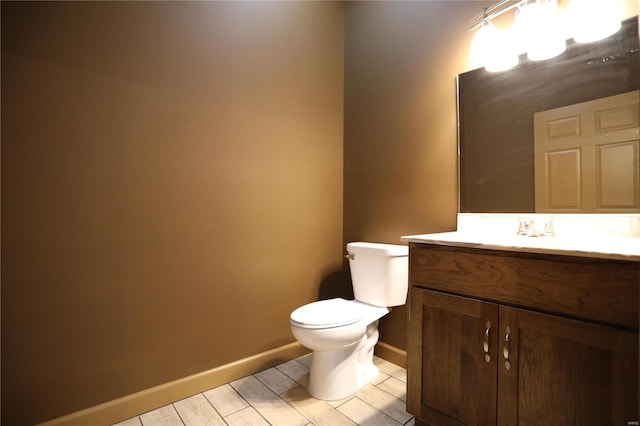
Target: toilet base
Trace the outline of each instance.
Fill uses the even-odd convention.
[[[314,398],[330,401],[344,399],[354,394],[363,387],[373,381],[379,375],[379,370],[373,363],[373,352],[379,336],[377,327],[378,321],[367,326],[367,330],[361,341],[353,345],[336,350],[326,351],[317,350],[313,352],[310,373],[308,391]]]
[[[372,364],[367,366],[360,366],[360,372],[359,376],[360,388],[370,383],[379,376],[379,368]]]

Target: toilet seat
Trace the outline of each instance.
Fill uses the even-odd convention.
[[[303,328],[329,328],[345,326],[355,323],[361,320],[363,316],[361,310],[351,301],[340,298],[334,298],[310,303],[302,306],[293,311],[290,316],[291,322],[297,326]]]
[[[368,324],[377,320],[389,312],[389,308],[369,305],[355,300],[347,300],[340,298],[334,298],[310,303],[302,306],[293,311],[290,316],[290,321],[292,325],[300,328],[313,329],[324,329],[344,327],[362,321]]]

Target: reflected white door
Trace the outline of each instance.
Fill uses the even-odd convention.
[[[536,212],[640,212],[640,189],[639,116],[640,90],[541,112],[534,114],[535,191]]]

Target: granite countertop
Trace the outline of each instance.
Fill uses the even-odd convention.
[[[547,236],[537,237],[497,234],[455,231],[450,232],[402,236],[402,241],[409,242],[473,248],[548,254],[634,261],[640,261],[640,237],[612,236],[604,237],[600,236],[590,237],[586,235],[567,237],[555,237]]]

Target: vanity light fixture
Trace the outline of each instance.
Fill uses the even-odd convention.
[[[488,71],[504,71],[518,64],[518,53],[526,53],[529,60],[537,61],[549,59],[559,55],[566,50],[566,39],[573,37],[576,42],[583,43],[596,41],[607,37],[618,31],[621,26],[618,0],[573,0],[565,9],[565,22],[561,18],[558,8],[558,2],[568,3],[568,0],[501,0],[472,18],[470,22],[481,20],[471,27],[469,31],[478,29],[471,46],[471,58],[474,66],[482,66]],[[505,30],[497,28],[491,21],[500,15],[515,9],[516,11],[515,23],[511,29]]]

